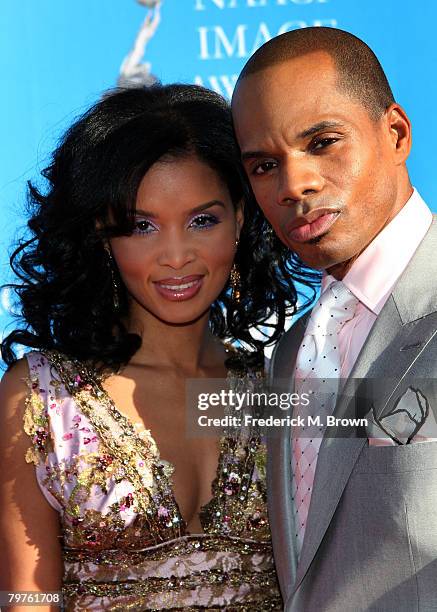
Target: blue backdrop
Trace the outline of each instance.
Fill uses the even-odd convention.
[[[397,100],[404,106],[413,123],[414,144],[409,166],[413,182],[434,211],[437,211],[437,186],[433,174],[437,156],[429,131],[429,117],[437,93],[435,27],[437,19],[437,3],[432,0],[269,0],[164,0],[161,9],[162,21],[147,48],[145,59],[151,63],[153,73],[164,82],[180,81],[201,83],[229,96],[241,66],[254,50],[269,38],[286,30],[313,25],[335,26],[350,31],[362,38],[374,49],[385,69]],[[37,177],[58,137],[77,115],[100,96],[103,91],[115,85],[122,60],[130,50],[147,11],[140,3],[133,0],[2,0],[0,11],[0,55],[2,59],[3,93],[0,99],[1,134],[0,193],[1,214],[0,233],[0,283],[9,280],[7,256],[13,241],[25,224],[24,192],[26,179]],[[8,292],[0,294],[0,331],[10,322]]]

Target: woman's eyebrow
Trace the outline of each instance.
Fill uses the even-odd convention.
[[[225,209],[225,205],[222,201],[218,200],[211,200],[194,208],[189,211],[189,214],[200,212],[201,212],[213,206],[217,205]]]
[[[200,204],[200,205],[188,210],[186,214],[191,214],[203,211],[213,206],[219,206],[225,209],[225,204],[219,200],[212,200],[205,203]],[[138,208],[135,210],[135,214],[150,218],[156,219],[159,215],[153,211],[149,211]]]
[[[145,210],[139,208],[135,209],[135,215],[140,215],[146,217],[156,218],[158,216],[155,212]]]

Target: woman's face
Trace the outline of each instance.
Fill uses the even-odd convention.
[[[243,217],[241,209],[235,210],[226,185],[214,170],[193,156],[185,158],[156,162],[141,180],[136,202],[135,230],[131,236],[122,236],[111,239],[112,253],[124,283],[132,299],[133,313],[147,313],[167,323],[182,324],[194,321],[206,313],[225,285],[230,273]]]

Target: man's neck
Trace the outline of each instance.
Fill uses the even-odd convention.
[[[413,192],[413,187],[409,182],[404,191],[396,204],[383,224],[371,239],[361,250],[348,260],[339,263],[326,269],[326,273],[332,276],[337,280],[343,280],[343,279],[349,271],[355,262],[373,241],[396,216],[409,200]]]

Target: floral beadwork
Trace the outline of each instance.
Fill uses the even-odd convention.
[[[247,430],[229,432],[221,439],[219,460],[216,477],[212,485],[212,498],[200,511],[203,534],[193,535],[188,532],[174,495],[172,481],[173,466],[161,460],[157,446],[150,432],[138,429],[119,411],[103,388],[101,378],[84,364],[53,352],[28,354],[30,391],[24,415],[24,427],[32,443],[25,460],[35,463],[39,485],[50,503],[60,512],[64,558],[63,588],[67,610],[100,609],[166,610],[173,609],[280,610],[281,604],[273,563],[266,504],[265,469],[265,447],[258,432]],[[260,383],[260,373],[230,372],[230,379],[235,388]]]
[[[23,422],[24,431],[31,437],[32,445],[28,450],[25,458],[28,463],[33,462],[36,466],[45,455],[53,450],[49,424],[49,417],[47,407],[42,394],[46,394],[46,390],[40,387],[37,371],[39,367],[35,364],[31,366],[29,378],[25,381],[29,387],[30,395],[26,398]],[[40,363],[43,367],[45,360],[41,355]]]

